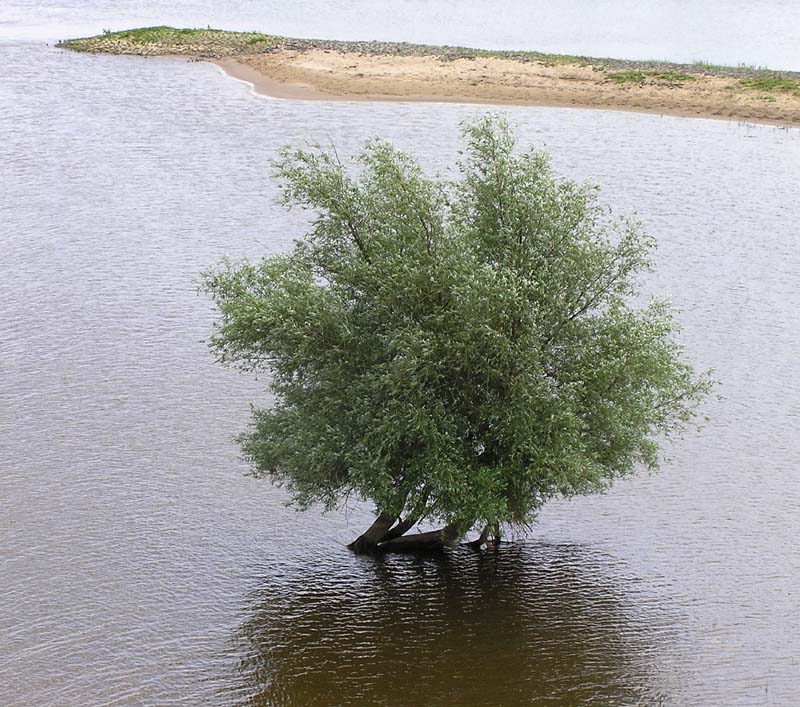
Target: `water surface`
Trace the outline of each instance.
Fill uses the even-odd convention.
[[[797,704],[800,647],[798,519],[800,510],[800,376],[799,211],[800,131],[624,113],[524,108],[505,110],[525,144],[549,148],[559,174],[602,182],[606,199],[622,211],[636,210],[660,246],[651,290],[669,293],[682,312],[682,338],[697,365],[716,367],[722,398],[709,400],[705,428],[674,444],[664,473],[628,480],[603,496],[550,504],[529,540],[481,555],[460,551],[440,559],[356,559],[343,548],[371,519],[367,507],[326,515],[287,510],[282,492],[248,476],[231,437],[247,423],[249,402],[266,402],[262,382],[215,367],[205,347],[214,312],[195,291],[198,273],[225,255],[255,257],[281,251],[304,230],[303,217],[278,209],[267,163],[283,143],[333,139],[345,155],[376,133],[421,156],[428,170],[444,170],[457,158],[457,125],[478,109],[452,105],[291,102],[260,98],[210,65],[173,60],[71,55],[33,42],[0,46],[5,75],[0,85],[0,433],[4,469],[0,477],[0,705],[60,705],[788,705]]]

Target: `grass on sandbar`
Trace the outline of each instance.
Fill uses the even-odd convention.
[[[115,53],[154,54],[200,54],[229,55],[268,50],[275,44],[275,38],[259,32],[233,32],[208,28],[181,29],[165,26],[156,26],[113,32],[106,30],[100,35],[92,37],[65,41],[60,46],[77,51]]]
[[[658,71],[626,70],[624,71],[610,72],[605,75],[610,80],[620,85],[633,84],[641,84],[648,80],[673,84],[689,81],[694,81],[698,77],[691,74],[671,71]]]
[[[769,93],[793,93],[795,96],[800,97],[800,81],[772,75],[772,76],[740,79],[739,86],[744,89]]]

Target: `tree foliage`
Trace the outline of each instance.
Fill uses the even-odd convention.
[[[597,189],[554,177],[544,153],[516,153],[513,134],[502,120],[488,117],[464,126],[466,146],[457,181],[428,179],[416,162],[384,141],[369,142],[352,170],[345,167],[334,153],[320,149],[285,149],[276,167],[286,203],[312,210],[311,231],[287,253],[257,262],[226,263],[205,275],[205,284],[221,313],[211,345],[222,363],[270,373],[275,406],[255,411],[251,427],[240,440],[254,471],[288,487],[295,502],[302,508],[318,503],[332,509],[350,495],[371,500],[385,517],[446,522],[459,535],[474,526],[529,523],[548,498],[598,492],[639,466],[656,467],[659,437],[682,427],[708,388],[708,379],[694,374],[673,334],[674,326],[668,306],[660,301],[634,308],[638,274],[650,268],[653,243],[633,220],[615,219],[597,202]]]

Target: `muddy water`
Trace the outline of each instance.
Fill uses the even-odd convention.
[[[457,157],[456,125],[478,110],[467,106],[297,103],[258,98],[210,65],[167,60],[74,56],[37,43],[0,46],[0,374],[0,705],[794,705],[800,698],[800,555],[796,543],[800,505],[800,366],[799,131],[621,113],[536,109],[507,110],[524,144],[548,147],[558,173],[602,182],[606,199],[623,211],[636,210],[661,247],[651,289],[669,293],[682,312],[682,339],[699,366],[714,366],[722,383],[703,430],[674,443],[662,474],[631,479],[604,496],[551,503],[529,539],[480,556],[462,550],[440,559],[390,558],[384,562],[352,557],[343,546],[369,522],[369,509],[356,506],[337,514],[292,513],[281,492],[247,476],[231,438],[247,422],[249,401],[264,402],[263,382],[214,367],[203,342],[213,321],[209,303],[195,293],[197,274],[224,255],[255,257],[280,251],[303,230],[302,217],[276,208],[267,163],[283,143],[333,139],[345,154],[377,133],[422,156],[428,170],[443,169]]]

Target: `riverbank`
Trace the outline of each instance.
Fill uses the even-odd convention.
[[[670,115],[711,118],[800,127],[800,72],[775,72],[758,68],[634,61],[549,54],[378,42],[352,42],[285,38],[261,33],[155,27],[113,33],[62,42],[59,46],[75,51],[148,56],[176,56],[213,61],[234,77],[252,83],[258,92],[275,97],[316,100],[425,101],[611,109]]]

